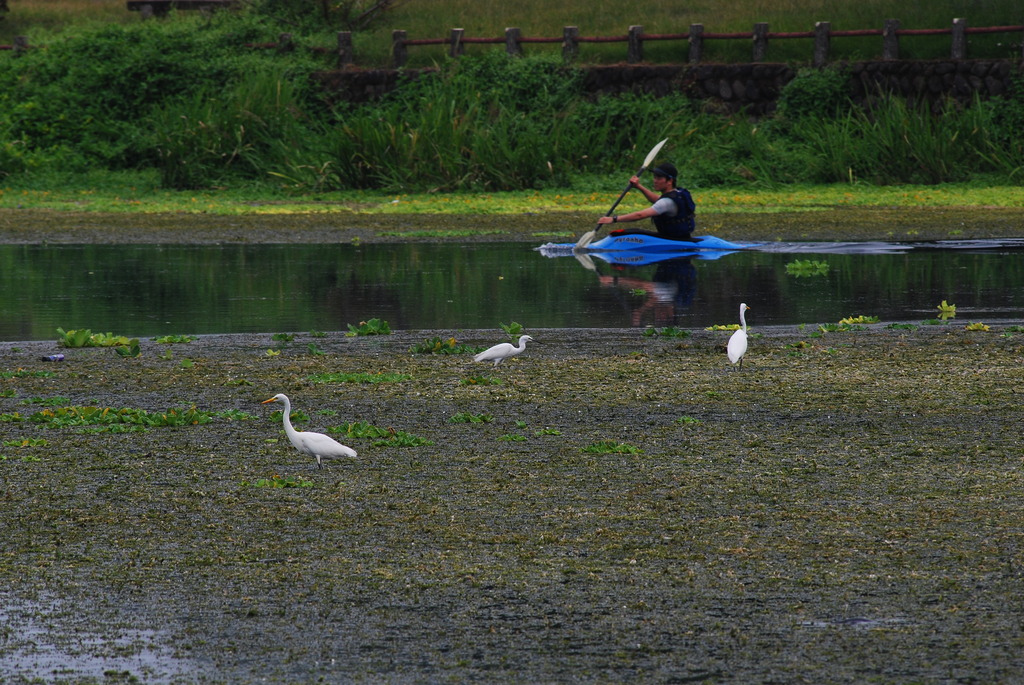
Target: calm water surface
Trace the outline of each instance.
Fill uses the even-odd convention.
[[[178,246],[1,246],[0,341],[55,339],[57,327],[140,337],[170,334],[335,331],[375,316],[387,320],[394,329],[494,328],[515,320],[528,328],[664,326],[699,327],[734,322],[740,301],[750,304],[750,325],[833,323],[846,316],[868,314],[887,321],[932,319],[941,300],[957,304],[958,320],[991,322],[1021,318],[1024,312],[1024,249],[1012,241],[1001,244],[959,244],[956,249],[878,248],[875,253],[767,252],[735,252],[713,260],[682,258],[635,266],[614,265],[596,256],[586,265],[571,256],[546,257],[531,244],[278,245]],[[827,263],[825,275],[797,276],[786,267],[797,260]]]

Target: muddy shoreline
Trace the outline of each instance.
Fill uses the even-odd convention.
[[[545,240],[557,236],[571,241],[593,227],[594,214],[573,212],[514,215],[368,214],[347,211],[327,211],[300,215],[256,214],[247,215],[108,213],[21,209],[0,209],[0,244],[171,244],[372,242],[473,242]],[[1024,208],[824,208],[820,211],[741,214],[700,212],[697,232],[739,241],[917,241],[1019,237],[1024,233]]]
[[[385,682],[1014,682],[1024,671],[1024,635],[1020,630],[1024,576],[1024,456],[1020,426],[1024,337],[1017,321],[968,332],[963,322],[897,327],[885,322],[819,335],[812,326],[757,328],[741,371],[724,358],[726,333],[694,330],[685,337],[644,336],[639,329],[529,330],[540,343],[498,369],[472,363],[468,354],[423,354],[412,349],[433,336],[480,348],[503,339],[498,330],[398,331],[392,335],[347,337],[341,330],[278,341],[270,334],[206,336],[178,344],[142,340],[140,357],[121,357],[109,348],[58,349],[53,342],[0,343],[0,480],[5,529],[0,561],[0,678],[6,682]],[[321,470],[288,444],[267,397],[289,393],[303,429],[326,432],[362,421],[408,443],[373,444],[382,438],[335,436],[361,455]],[[196,407],[210,422],[162,426],[57,425],[46,412],[89,406],[160,413]],[[275,476],[309,487],[258,487]],[[288,227],[267,228],[267,239],[297,235]],[[41,361],[58,351],[63,362]]]

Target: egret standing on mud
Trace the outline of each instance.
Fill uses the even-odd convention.
[[[735,331],[728,341],[727,348],[728,358],[732,364],[739,364],[742,368],[742,361],[747,349],[747,325],[745,319],[745,311],[750,308],[744,303],[740,303],[740,321],[742,328]]]
[[[497,367],[504,359],[520,354],[526,349],[526,341],[535,342],[531,336],[527,335],[523,335],[519,337],[518,346],[514,346],[510,343],[501,343],[475,355],[472,359],[476,362],[487,361],[494,361],[494,367]]]
[[[284,409],[282,414],[284,429],[292,445],[300,452],[315,457],[318,468],[322,468],[322,457],[357,457],[356,451],[339,443],[329,436],[313,432],[299,432],[294,429],[290,420],[290,400],[285,394],[278,394],[262,403],[280,402],[284,404]]]

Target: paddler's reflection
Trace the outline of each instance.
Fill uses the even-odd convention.
[[[658,327],[677,325],[679,318],[692,303],[695,292],[696,272],[690,257],[681,257],[659,262],[650,280],[642,278],[639,270],[614,264],[612,275],[599,275],[599,282],[603,285],[615,288],[622,293],[622,300],[631,311],[631,325],[639,327],[649,325]],[[645,292],[642,301],[637,295],[640,290]]]

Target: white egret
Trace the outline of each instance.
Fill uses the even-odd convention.
[[[747,349],[747,325],[745,319],[745,311],[750,308],[744,303],[740,303],[740,321],[742,328],[735,331],[728,341],[727,348],[728,358],[732,364],[739,364],[742,368],[742,361]]]
[[[320,433],[295,431],[290,420],[290,413],[291,407],[289,398],[283,394],[278,394],[262,403],[280,402],[284,404],[283,416],[283,423],[286,434],[292,445],[301,453],[310,455],[316,458],[318,468],[322,468],[322,457],[357,457],[356,451],[339,443],[331,437]]]
[[[493,361],[496,368],[504,359],[520,354],[526,349],[526,341],[535,342],[531,336],[527,335],[523,335],[519,337],[518,346],[514,346],[510,343],[501,343],[475,355],[472,359],[476,362],[487,361]]]

